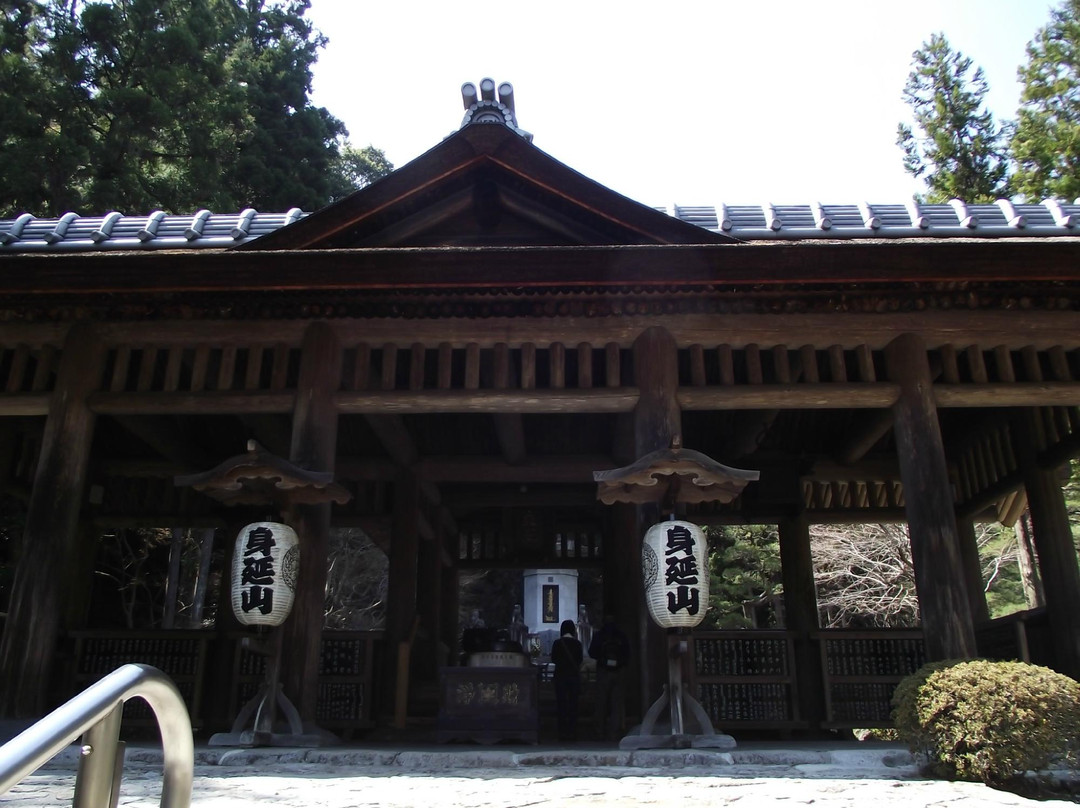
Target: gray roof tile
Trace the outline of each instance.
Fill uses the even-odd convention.
[[[1068,204],[1050,200],[1038,204],[1014,203],[1004,200],[986,204],[967,204],[955,200],[945,204],[892,203],[888,204],[784,204],[692,206],[675,205],[655,208],[691,224],[746,240],[783,240],[956,237],[1035,237],[1080,236],[1080,199]],[[186,215],[155,213],[130,217],[113,211],[101,216],[79,216],[71,212],[57,218],[36,218],[26,214],[0,222],[0,253],[120,250],[225,248],[250,241],[309,215],[296,208],[284,213],[264,213],[249,209],[240,212],[223,214],[201,211]]]

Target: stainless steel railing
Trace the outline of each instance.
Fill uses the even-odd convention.
[[[0,794],[4,793],[51,759],[79,736],[83,736],[73,804],[76,808],[105,808],[116,805],[123,765],[122,747],[119,741],[123,704],[130,698],[141,697],[151,706],[160,729],[164,755],[163,783],[160,804],[164,808],[189,808],[193,781],[194,751],[192,730],[186,706],[174,683],[159,669],[144,664],[128,664],[119,668],[43,718],[0,748]]]

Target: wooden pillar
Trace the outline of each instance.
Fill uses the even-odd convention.
[[[82,503],[95,419],[87,404],[88,396],[99,387],[104,367],[105,348],[90,324],[77,324],[68,332],[59,365],[23,532],[23,551],[16,572],[0,654],[0,713],[9,717],[39,717],[45,710],[53,671],[54,653],[65,610],[65,601],[71,588],[72,560],[79,558],[77,521]]]
[[[204,728],[209,732],[228,732],[238,710],[244,706],[243,702],[231,703],[239,684],[233,680],[237,649],[240,642],[238,635],[247,633],[244,626],[237,619],[231,607],[231,577],[227,572],[232,570],[235,548],[235,540],[243,527],[252,522],[261,520],[265,515],[261,509],[257,515],[244,507],[238,508],[234,507],[225,512],[226,521],[220,533],[223,562],[221,568],[224,572],[217,580],[217,609],[214,624],[214,640],[207,657],[208,681],[231,683],[231,690],[223,687],[205,688],[203,694],[203,706],[208,725]]]
[[[800,719],[807,722],[812,730],[817,729],[826,718],[824,711],[825,697],[818,642],[810,635],[819,628],[817,600],[808,521],[802,512],[779,521],[778,527],[784,595],[785,629],[795,634],[794,644],[798,691],[796,695]]]
[[[658,694],[651,693],[647,676],[645,652],[650,626],[657,631],[645,609],[641,557],[643,536],[636,506],[621,503],[610,506],[610,530],[611,540],[607,542],[604,553],[604,611],[613,615],[617,623],[631,641],[633,656],[624,687],[630,704],[627,708],[628,717],[642,717]],[[666,658],[662,656],[661,661],[666,663]]]
[[[98,547],[101,530],[85,515],[80,520],[76,530],[76,551],[72,556],[67,578],[69,585],[65,593],[66,611],[61,624],[61,631],[69,631],[86,629],[90,617]]]
[[[305,725],[314,723],[317,700],[321,637],[325,619],[325,600],[330,520],[330,504],[296,506],[292,522],[300,541],[301,562],[293,611],[284,626],[282,680],[286,693],[294,702]],[[307,327],[302,346],[297,395],[293,418],[290,460],[302,468],[314,471],[334,471],[338,416],[333,397],[341,382],[341,349],[335,333],[326,322],[314,322]]]
[[[986,622],[990,619],[985,593],[985,587],[982,574],[982,566],[978,548],[975,524],[971,518],[957,519],[959,547],[970,603],[972,618],[976,626]]]
[[[442,580],[440,591],[440,636],[449,653],[448,664],[454,665],[458,664],[458,655],[461,650],[458,644],[459,630],[459,584],[457,560],[458,556],[458,537],[445,528],[442,534],[445,562],[440,569]]]
[[[915,334],[904,334],[891,341],[885,351],[888,378],[900,385],[900,396],[893,406],[894,428],[912,551],[912,556],[928,659],[967,658],[976,656],[976,644],[963,565],[961,560],[953,501],[925,344]]]
[[[1080,575],[1060,478],[1056,469],[1043,468],[1039,465],[1036,454],[1039,447],[1035,411],[1028,409],[1017,414],[1012,423],[1015,437],[1013,445],[1021,470],[1027,495],[1051,635],[1057,670],[1080,680]]]
[[[418,550],[418,578],[417,607],[421,622],[420,637],[416,649],[418,656],[412,670],[421,676],[421,681],[432,682],[437,681],[438,668],[443,662],[440,646],[440,621],[442,573],[442,530],[441,523],[437,520],[431,526],[431,534],[422,535]]]
[[[634,411],[634,446],[636,459],[656,450],[670,448],[674,439],[681,441],[681,410],[677,401],[678,379],[678,355],[676,341],[666,329],[655,326],[647,329],[638,336],[633,345],[634,379],[639,391],[639,399]],[[667,645],[665,633],[639,607],[640,619],[645,624],[642,651],[644,664],[641,668],[646,699],[641,706],[644,711],[660,695],[662,685],[667,683]],[[662,514],[659,505],[650,505],[638,507],[637,550],[633,560],[639,567],[641,536],[649,527],[668,515]],[[637,595],[640,602],[644,599],[643,584],[638,583]]]
[[[634,411],[634,433],[636,457],[661,449],[670,447],[673,438],[681,438],[681,411],[677,400],[678,380],[678,359],[677,346],[671,334],[666,329],[654,326],[647,329],[636,339],[633,346],[634,378],[639,391],[639,399]]]
[[[389,560],[385,642],[384,690],[381,703],[388,709],[395,704],[395,696],[399,687],[407,686],[408,670],[401,667],[398,660],[407,661],[407,657],[401,658],[402,649],[409,643],[417,617],[417,591],[419,542],[418,513],[420,498],[418,479],[412,470],[401,470],[395,482],[394,503]]]

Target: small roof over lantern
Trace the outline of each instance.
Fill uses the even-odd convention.
[[[346,503],[353,497],[344,487],[333,481],[333,473],[310,471],[299,467],[282,458],[267,451],[254,440],[248,440],[247,453],[229,458],[210,471],[174,477],[176,486],[189,486],[227,505],[275,505],[282,510],[296,504]]]
[[[697,503],[710,502],[729,503],[739,496],[748,483],[759,479],[760,471],[733,468],[719,463],[701,452],[683,448],[677,437],[670,448],[658,450],[643,456],[630,465],[621,468],[593,472],[594,479],[598,484],[598,497],[603,504],[626,503],[640,504],[653,503]]]

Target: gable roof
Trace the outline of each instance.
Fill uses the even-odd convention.
[[[274,250],[402,246],[479,246],[525,244],[532,246],[561,246],[659,244],[715,244],[735,241],[731,237],[683,222],[627,198],[587,178],[538,149],[508,126],[475,123],[462,128],[416,159],[386,177],[296,223],[240,248]]]

